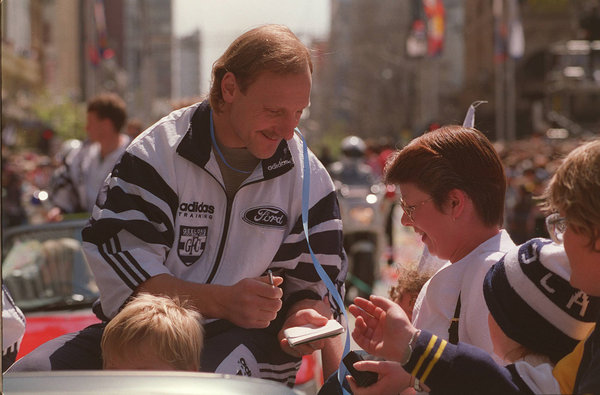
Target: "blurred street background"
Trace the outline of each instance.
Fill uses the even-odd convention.
[[[2,228],[44,223],[50,176],[70,143],[85,140],[85,102],[102,91],[116,92],[126,100],[130,119],[137,119],[144,129],[182,104],[200,100],[208,91],[211,65],[234,37],[261,23],[286,23],[313,50],[315,70],[310,108],[304,113],[300,126],[311,148],[326,165],[340,158],[340,141],[350,135],[360,136],[366,143],[365,161],[372,165],[374,176],[381,177],[383,154],[406,144],[410,139],[442,124],[461,124],[470,103],[479,100],[487,101],[476,109],[475,126],[494,142],[504,161],[509,181],[505,226],[517,244],[534,236],[545,236],[544,220],[533,199],[541,190],[564,155],[583,140],[598,136],[600,125],[600,0],[304,0],[256,1],[137,0],[5,0],[0,3],[2,43]],[[393,282],[397,265],[419,259],[423,245],[398,223],[401,212],[386,210],[383,215],[393,215],[393,246],[382,246],[374,291],[385,294]]]

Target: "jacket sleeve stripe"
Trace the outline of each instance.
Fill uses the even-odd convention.
[[[119,263],[121,267],[125,269],[129,275],[129,278],[133,279],[134,283],[138,285],[142,282],[149,277],[145,271],[141,274],[138,270],[137,274],[134,269],[138,269],[140,266],[133,265],[129,262],[127,262],[123,259],[122,252],[118,247],[118,241],[116,237],[105,244],[106,248],[106,252],[112,257]]]
[[[309,230],[316,226],[327,221],[336,220],[340,219],[340,213],[335,192],[331,192],[325,196],[309,209],[308,216],[308,220]],[[302,217],[299,217],[293,227],[290,233],[293,234],[301,234],[303,231]],[[312,246],[312,239],[311,244]]]
[[[107,251],[106,244],[98,247],[99,253],[110,266],[119,277],[130,289],[135,290],[137,286],[130,279],[119,266],[111,257]],[[130,268],[125,267],[126,270],[130,271]]]
[[[178,198],[176,193],[164,180],[158,172],[151,165],[139,158],[127,152],[125,153],[113,171],[112,176],[119,178],[138,187],[148,191],[169,205],[171,212],[173,218],[176,214],[178,203]]]
[[[421,381],[424,382],[426,381],[431,371],[441,356],[445,347],[446,347],[447,343],[446,341],[442,339],[436,352],[433,358],[429,363],[426,369],[421,378]]]
[[[153,224],[140,220],[105,218],[93,222],[93,226],[89,225],[84,228],[82,232],[82,240],[98,245],[105,243],[107,239],[116,235],[121,231],[125,230],[147,243],[164,245],[170,248],[171,244],[169,237],[165,232],[158,232]]]
[[[340,252],[339,247],[341,245],[340,241],[343,236],[341,230],[336,230],[328,231],[312,234],[309,237],[312,249],[315,254],[330,254],[339,256]],[[291,243],[284,242],[274,258],[274,261],[286,261],[298,258],[301,254],[309,254],[308,246],[304,237],[301,241]]]
[[[419,359],[416,365],[412,371],[411,370],[411,375],[417,377],[417,374],[426,358],[428,357],[431,351],[432,350],[437,339],[437,335],[433,335],[430,340],[425,350]]]
[[[286,272],[286,275],[294,277],[309,282],[317,282],[321,281],[321,280],[312,262],[299,262],[295,269]],[[322,265],[324,270],[331,280],[335,282],[338,275],[340,271],[337,267],[329,265]]]
[[[115,245],[115,252],[121,253],[130,262],[129,266],[135,267],[142,277],[142,281],[140,283],[147,279],[151,277],[142,267],[136,259],[132,255],[129,251],[123,251],[121,247],[120,240],[116,237],[113,238]]]
[[[158,224],[164,224],[164,226],[167,230],[164,234],[169,244],[171,244],[174,237],[174,232],[171,218],[168,217],[160,208],[139,196],[125,193],[120,187],[113,187],[108,192],[107,197],[108,195],[107,203],[101,208],[110,210],[115,213],[120,214],[125,213],[130,210],[134,210],[142,213],[151,222]],[[121,215],[119,217],[127,216],[127,214]]]

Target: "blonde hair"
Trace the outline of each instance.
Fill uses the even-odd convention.
[[[104,330],[101,342],[102,354],[106,367],[106,361],[111,360],[127,353],[137,352],[144,348],[151,348],[161,360],[169,364],[177,370],[199,369],[201,351],[203,346],[204,334],[201,314],[192,308],[188,301],[177,298],[140,293],[129,302],[108,324]]]
[[[398,270],[398,279],[396,285],[392,286],[389,291],[389,295],[391,300],[398,303],[403,294],[407,293],[412,294],[418,294],[423,286],[433,274],[433,272],[419,272],[418,267],[418,262],[410,262],[400,266]]]
[[[543,196],[545,200],[542,206],[545,211],[554,212],[562,212],[566,218],[568,223],[577,233],[581,233],[589,238],[589,247],[597,252],[594,245],[600,236],[600,193],[600,139],[596,139],[578,147],[568,154],[553,176],[548,185]]]

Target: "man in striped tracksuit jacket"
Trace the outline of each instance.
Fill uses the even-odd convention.
[[[310,323],[323,326],[330,317],[340,320],[340,310],[314,268],[305,238],[301,219],[303,168],[302,141],[294,132],[303,109],[309,104],[312,65],[308,49],[284,26],[268,25],[250,31],[238,38],[215,64],[213,71],[213,89],[210,100],[174,111],[143,132],[127,149],[100,192],[90,220],[82,232],[84,252],[100,289],[100,303],[94,310],[105,319],[113,318],[132,295],[142,292],[188,297],[205,318],[205,342],[200,370],[265,378],[293,385],[302,355],[321,349],[339,363],[341,344],[338,337],[291,348],[281,333],[285,328]],[[311,151],[308,156],[311,182],[308,219],[311,248],[343,298],[347,263],[342,240],[342,226],[333,181]],[[255,62],[259,64],[252,77],[245,75]],[[272,286],[265,274],[270,269],[274,273]],[[101,325],[91,337],[95,340],[102,329]]]

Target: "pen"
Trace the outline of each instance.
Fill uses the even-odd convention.
[[[269,283],[274,286],[273,275],[271,270],[270,269],[267,271],[269,278]]]

